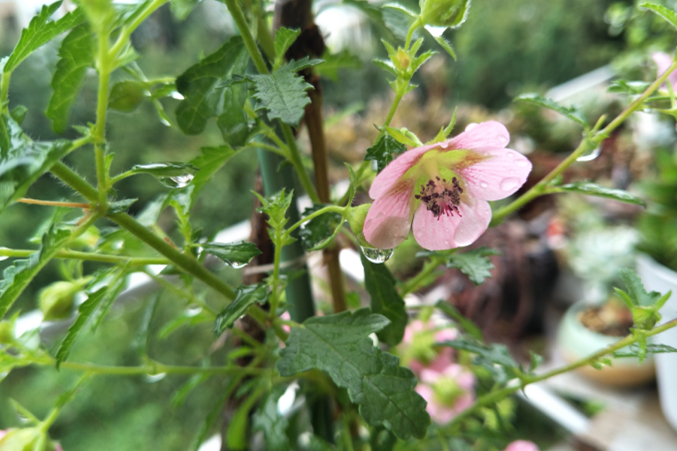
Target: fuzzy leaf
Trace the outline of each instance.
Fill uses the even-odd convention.
[[[410,370],[399,366],[399,359],[374,347],[369,335],[380,331],[390,323],[383,315],[371,314],[367,308],[352,313],[347,311],[338,314],[308,318],[301,327],[293,328],[277,363],[278,370],[283,378],[316,368],[326,372],[338,386],[347,389],[351,401],[359,404],[360,415],[372,426],[386,425],[398,438],[405,440],[411,437],[424,438],[431,419],[425,409],[426,403],[415,391],[416,379]]]
[[[611,83],[607,89],[607,92],[614,93],[620,93],[634,95],[638,95],[642,93],[649,87],[650,83],[641,81],[634,81],[616,80],[611,82]]]
[[[642,3],[639,8],[645,8],[651,10],[662,17],[666,20],[672,25],[677,28],[677,13],[673,10],[667,8],[661,5],[654,4],[648,3]]]
[[[438,345],[448,346],[457,349],[466,351],[475,354],[474,364],[482,366],[491,372],[494,376],[497,382],[501,384],[507,382],[508,379],[518,376],[521,372],[520,366],[513,359],[505,345],[493,343],[490,346],[476,341],[463,338],[457,339],[438,343]],[[497,364],[501,369],[496,368]]]
[[[236,298],[217,316],[215,324],[215,331],[216,335],[222,334],[227,328],[231,327],[236,320],[244,314],[249,307],[255,303],[263,304],[267,301],[268,291],[268,285],[261,283],[252,285],[241,285],[236,291]]]
[[[435,40],[453,59],[454,60],[458,59],[451,43],[442,36],[435,36],[431,34]]]
[[[635,195],[623,190],[609,188],[590,182],[583,181],[564,185],[553,188],[558,192],[562,191],[607,198],[617,200],[622,202],[646,207],[646,203],[642,199]]]
[[[638,357],[643,354],[650,353],[650,354],[667,353],[677,353],[677,349],[673,347],[667,345],[659,344],[647,344],[645,350],[642,350],[638,344],[634,344],[627,347],[611,353],[614,358],[634,357]]]
[[[587,119],[581,111],[574,107],[565,107],[548,98],[543,97],[533,93],[526,94],[523,94],[514,99],[518,101],[529,103],[553,110],[576,122],[585,128],[589,128]]]
[[[445,265],[450,268],[458,268],[462,273],[466,274],[475,285],[479,285],[484,282],[485,278],[491,277],[490,270],[495,268],[487,256],[500,254],[495,250],[482,247],[462,253],[453,253]]]
[[[405,145],[399,142],[389,134],[387,132],[382,134],[372,146],[368,148],[365,158],[366,161],[377,161],[377,171],[380,172],[393,160],[393,153],[400,154],[407,150]]]
[[[635,306],[651,307],[661,298],[661,294],[655,291],[647,292],[639,276],[633,271],[625,269],[620,272],[619,276],[625,285],[627,289],[626,293],[632,301]]]
[[[201,243],[200,245],[203,249],[207,253],[215,256],[229,265],[235,267],[241,267],[249,263],[253,258],[262,253],[256,246],[254,243],[242,241],[241,242],[229,243]]]
[[[73,325],[69,328],[66,336],[62,342],[56,354],[56,367],[59,368],[61,363],[66,360],[76,339],[80,332],[100,305],[104,300],[108,290],[106,286],[93,293],[89,294],[88,299],[78,307],[79,314]]]
[[[34,51],[60,34],[78,25],[84,21],[85,17],[80,8],[67,14],[60,19],[55,21],[48,20],[61,5],[62,1],[58,1],[48,5],[44,5],[38,15],[34,16],[30,22],[28,27],[22,30],[21,36],[16,46],[4,67],[4,73],[12,72],[20,63]]]
[[[289,29],[285,27],[281,27],[275,31],[274,42],[275,53],[277,61],[283,61],[287,51],[296,40],[301,33],[301,29]]]
[[[80,89],[87,70],[93,64],[93,45],[91,32],[87,24],[83,24],[73,29],[64,39],[59,49],[59,58],[51,83],[53,92],[45,115],[52,121],[52,127],[55,132],[61,134],[66,130],[68,122],[69,112]]]
[[[334,213],[330,212],[314,218],[305,224],[299,231],[298,235],[304,248],[309,251],[322,249],[331,243],[333,239],[339,232],[343,224],[343,216],[339,213]],[[316,211],[326,206],[321,204],[304,209],[303,216],[307,216]]]
[[[390,320],[390,324],[381,330],[377,335],[379,339],[391,346],[395,346],[401,342],[408,319],[404,301],[396,289],[396,281],[389,269],[384,264],[375,264],[366,259],[361,253],[361,261],[364,268],[365,276],[365,287],[370,296],[371,300],[370,306],[373,312],[384,316]]]
[[[236,36],[231,38],[219,49],[185,71],[176,81],[176,88],[184,97],[176,109],[177,122],[182,131],[189,135],[195,135],[203,132],[209,119],[220,114],[219,105],[224,94],[230,88],[223,83],[232,78],[233,74],[243,74],[249,59],[242,37]]]

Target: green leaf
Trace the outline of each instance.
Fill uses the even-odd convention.
[[[254,243],[242,241],[241,242],[227,243],[217,243],[209,242],[200,244],[204,251],[215,256],[227,264],[233,267],[238,268],[242,267],[249,263],[253,258],[262,253],[256,246]]]
[[[287,419],[278,412],[278,402],[280,398],[284,393],[283,389],[277,388],[269,395],[254,414],[252,421],[252,431],[262,431],[265,439],[266,449],[272,451],[286,451],[292,449],[286,433],[289,423]]]
[[[203,132],[209,119],[219,115],[218,105],[228,87],[222,84],[234,75],[244,73],[249,57],[242,37],[236,36],[231,38],[219,49],[196,64],[192,66],[176,79],[177,90],[184,96],[184,100],[180,102],[176,110],[177,122],[182,131],[189,135],[195,135]]]
[[[222,334],[227,328],[231,327],[236,320],[244,314],[249,307],[255,303],[263,304],[267,301],[268,291],[268,285],[261,283],[252,285],[241,285],[236,291],[236,298],[217,316],[215,324],[215,331],[216,335]]]
[[[183,405],[185,401],[191,392],[200,385],[207,381],[212,375],[208,373],[196,373],[191,376],[186,383],[177,390],[172,397],[171,402],[173,407],[177,408]],[[209,367],[203,364],[202,367]]]
[[[70,231],[65,229],[60,228],[53,224],[48,229],[42,237],[40,249],[33,253],[29,258],[15,261],[13,265],[5,269],[4,274],[4,278],[0,284],[0,318],[1,320],[14,302],[36,275],[61,249],[70,239]]]
[[[389,269],[384,264],[375,264],[366,259],[361,253],[361,261],[364,268],[365,276],[365,287],[370,296],[371,300],[370,304],[372,312],[383,315],[390,320],[390,324],[377,333],[379,339],[391,346],[395,346],[401,342],[408,319],[404,301],[396,289],[396,281]]]
[[[644,353],[656,354],[661,353],[677,353],[677,349],[673,347],[667,345],[659,344],[647,344],[645,350],[642,350],[639,345],[635,344],[626,347],[612,353],[613,358],[639,357]]]
[[[672,25],[677,28],[677,13],[674,11],[665,7],[664,6],[650,3],[642,3],[639,8],[645,8],[651,10],[662,17],[666,20]]]
[[[385,131],[371,147],[367,149],[367,153],[365,157],[365,161],[377,161],[377,172],[381,172],[393,159],[393,153],[400,154],[407,150],[405,145],[399,142]]]
[[[486,345],[477,341],[463,338],[452,340],[436,344],[446,346],[476,354],[473,364],[482,366],[494,374],[498,383],[505,383],[509,378],[516,377],[521,374],[520,366],[513,359],[505,345],[493,343],[490,345]],[[504,371],[497,371],[496,365],[501,367]]]
[[[301,29],[289,29],[285,27],[281,27],[275,31],[274,44],[276,59],[276,66],[280,64],[284,59],[287,51],[296,40],[301,33]]]
[[[390,323],[383,315],[371,314],[366,308],[352,313],[347,311],[338,314],[308,318],[301,327],[293,328],[277,363],[277,368],[283,378],[316,368],[326,372],[338,386],[347,389],[351,401],[359,404],[360,415],[372,426],[386,425],[399,439],[405,440],[411,437],[424,438],[431,419],[425,409],[426,403],[415,391],[416,379],[410,370],[399,366],[399,359],[374,347],[369,335],[380,331]]]
[[[418,16],[418,15],[404,6],[396,3],[388,3],[382,6],[383,19],[388,29],[399,39],[403,41],[406,39],[408,31]],[[414,36],[417,37],[419,33],[415,32]]]
[[[434,36],[431,32],[431,35],[436,42],[456,61],[457,57],[455,52],[451,43],[442,36]],[[426,30],[428,29],[426,26]]]
[[[67,14],[57,21],[48,20],[61,5],[62,1],[58,1],[48,5],[44,5],[38,15],[34,16],[30,22],[28,27],[22,30],[21,36],[9,59],[4,66],[4,73],[12,72],[20,63],[34,51],[60,34],[78,25],[84,21],[85,17],[80,8]]]
[[[500,254],[494,249],[488,249],[484,247],[479,248],[462,253],[453,253],[445,265],[450,268],[458,268],[462,273],[466,274],[475,285],[479,285],[484,282],[485,278],[491,277],[490,270],[495,269],[488,256]]]
[[[338,70],[350,68],[353,69],[357,69],[361,67],[361,60],[355,55],[351,54],[347,49],[333,55],[327,48],[322,56],[322,58],[325,62],[317,67],[315,70],[318,75],[326,77],[336,82],[338,81]]]
[[[552,189],[556,192],[571,192],[581,194],[607,198],[617,200],[622,202],[646,207],[646,203],[639,197],[624,190],[609,188],[593,183],[585,181],[582,181],[555,187]]]
[[[655,291],[648,293],[645,288],[639,276],[633,271],[626,269],[622,269],[619,276],[626,286],[627,290],[626,292],[635,306],[651,307],[661,298],[661,294]]]
[[[563,115],[569,119],[581,125],[586,129],[589,129],[588,120],[580,110],[574,107],[565,107],[548,98],[543,97],[533,93],[526,93],[528,94],[523,94],[514,99],[514,100],[533,104],[553,110]]]
[[[97,310],[94,316],[93,323],[91,327],[92,331],[95,331],[100,325],[119,295],[126,286],[127,282],[124,276],[126,275],[124,268],[116,268],[110,272],[112,279],[105,285],[106,291],[104,297],[101,303],[101,307]]]
[[[222,102],[216,112],[218,116],[217,125],[221,131],[224,141],[234,148],[240,147],[245,144],[250,135],[249,120],[244,108],[247,97],[247,90],[245,84],[234,84],[224,89]]]
[[[129,209],[138,199],[123,199],[111,202],[110,202],[108,211],[106,213],[110,215],[118,213],[126,213]]]
[[[191,185],[195,187],[192,193],[193,203],[198,194],[219,169],[225,165],[236,153],[230,146],[225,145],[218,147],[202,147],[200,150],[201,154],[197,157],[190,161],[190,164],[199,169],[199,170],[192,180]]]
[[[641,94],[649,87],[651,83],[647,82],[639,81],[634,81],[616,80],[611,82],[611,83],[607,89],[607,92],[614,93],[622,93],[632,95],[637,95]]]
[[[304,107],[311,102],[306,92],[314,87],[294,72],[313,65],[318,64],[321,60],[308,60],[307,57],[298,61],[292,61],[270,74],[249,75],[248,78],[254,81],[256,91],[254,96],[258,101],[256,110],[265,109],[269,120],[279,119],[288,125],[296,126],[304,114]]]
[[[399,129],[396,129],[386,125],[387,134],[391,136],[399,142],[399,143],[413,147],[416,147],[422,145],[420,140],[414,133],[403,127]]]
[[[201,310],[196,310],[190,309],[185,311],[178,317],[173,319],[165,324],[158,332],[158,339],[165,339],[181,327],[185,325],[193,327],[199,324],[213,321],[213,317]]]
[[[258,208],[259,212],[267,214],[269,216],[268,223],[274,230],[282,230],[288,221],[286,213],[293,199],[293,191],[291,191],[287,194],[283,188],[282,190],[275,194],[266,198],[257,195],[261,201],[262,206]]]
[[[70,110],[79,92],[87,70],[93,63],[93,48],[92,35],[87,23],[75,27],[64,39],[59,49],[59,59],[51,83],[53,92],[45,115],[52,121],[52,127],[55,132],[61,134],[66,130]]]
[[[26,107],[22,105],[18,105],[12,109],[10,113],[10,117],[19,125],[21,125],[28,111]]]
[[[152,326],[153,320],[162,294],[161,290],[150,299],[144,309],[139,328],[136,335],[134,344],[140,357],[143,359],[148,356],[148,349],[151,338]],[[103,318],[104,315],[99,315],[99,318]],[[99,311],[103,310],[104,306]],[[116,296],[112,298],[115,299]]]
[[[343,224],[343,217],[340,213],[330,212],[321,215],[307,222],[299,231],[298,235],[304,248],[309,251],[319,250],[328,246],[340,230]],[[303,216],[306,216],[327,206],[323,204],[318,204],[304,210]]]
[[[197,173],[199,169],[190,163],[172,162],[160,162],[156,163],[137,165],[133,166],[129,172],[133,174],[149,174],[156,178],[160,183],[169,188],[175,188],[180,187],[188,181],[193,180],[193,175]]]
[[[202,0],[171,0],[171,9],[175,16],[180,20],[184,20]]]
[[[481,341],[483,340],[483,335],[479,327],[473,322],[461,314],[456,308],[446,301],[440,300],[434,306],[450,317],[467,333],[476,340]]]
[[[373,59],[372,62],[377,66],[385,71],[391,75],[398,77],[397,69],[395,67],[391,61],[380,60],[378,59]]]
[[[121,112],[130,113],[135,111],[149,94],[145,83],[135,80],[124,80],[113,85],[110,92],[108,106],[111,109]]]
[[[53,164],[68,154],[72,147],[70,141],[62,140],[41,143],[33,141],[25,135],[17,123],[7,115],[1,115],[0,120],[0,211],[23,196],[31,185],[51,168]]]

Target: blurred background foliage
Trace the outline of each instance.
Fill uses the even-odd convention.
[[[646,72],[647,51],[674,47],[674,33],[664,33],[666,24],[654,15],[638,12],[634,1],[588,0],[474,0],[467,23],[460,29],[446,33],[457,51],[458,63],[445,55],[413,81],[423,86],[404,102],[397,120],[428,140],[448,120],[454,105],[462,104],[462,121],[479,121],[508,106],[512,97],[524,91],[541,91],[614,61],[622,70],[640,77]],[[67,407],[51,431],[67,451],[138,449],[186,450],[200,424],[224,385],[217,376],[192,392],[183,406],[175,407],[168,401],[186,378],[176,376],[152,382],[146,378],[106,376],[94,379],[83,387],[73,403]],[[375,132],[371,124],[381,122],[389,105],[390,91],[385,75],[370,62],[370,58],[386,56],[378,40],[385,30],[374,26],[362,48],[346,47],[363,61],[360,70],[340,70],[337,81],[324,80],[323,87],[328,118],[337,120],[327,133],[335,161],[361,159]],[[220,46],[234,30],[222,4],[206,0],[183,22],[175,20],[167,6],[154,15],[132,38],[141,56],[139,64],[148,77],[177,75]],[[153,106],[146,102],[132,114],[111,113],[107,132],[115,155],[113,172],[123,171],[135,164],[159,161],[188,161],[197,154],[200,146],[220,144],[220,134],[213,124],[201,136],[189,137],[161,123]],[[254,152],[241,152],[214,179],[193,210],[194,225],[204,228],[207,235],[250,217],[257,163]],[[13,75],[9,106],[24,105],[29,109],[23,127],[32,138],[49,140],[56,138],[44,113],[51,92],[50,81],[55,66],[58,43],[52,43],[31,56]],[[46,413],[60,393],[74,382],[76,374],[51,368],[15,370],[0,386],[0,429],[17,425],[18,420],[9,403],[10,396],[40,416]],[[117,315],[111,315],[98,331],[81,337],[74,349],[72,360],[121,365],[140,364],[133,345],[144,301],[140,300]],[[154,339],[150,355],[166,363],[197,364],[209,354],[214,337],[210,323],[182,328],[164,340]],[[48,208],[18,204],[4,212],[0,221],[0,247],[29,248],[28,239],[52,213]],[[130,212],[135,213],[167,189],[150,177],[132,177],[117,186],[119,198],[139,198]],[[94,119],[96,73],[89,74],[71,116],[71,123],[83,124]],[[36,292],[59,276],[59,266],[53,263],[41,273],[15,306],[24,312],[36,308]],[[70,196],[70,191],[49,177],[43,177],[29,190],[29,197],[56,200]],[[164,295],[153,331],[184,309],[186,304]],[[66,162],[93,181],[93,154],[78,150]],[[0,35],[0,57],[10,53],[20,32],[4,23]],[[175,219],[169,210],[160,217],[160,226],[172,236]],[[545,148],[570,151],[566,143],[557,145],[544,136]],[[164,105],[171,118],[178,101],[167,99]],[[224,359],[228,346],[215,350],[212,360]],[[339,120],[340,112],[348,107],[359,113]],[[176,362],[179,355],[193,360]],[[440,51],[431,40],[426,45]],[[71,129],[65,137],[76,136]]]

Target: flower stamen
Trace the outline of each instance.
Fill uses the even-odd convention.
[[[463,190],[460,185],[459,180],[454,176],[450,183],[445,179],[441,179],[437,176],[435,181],[429,180],[426,185],[421,185],[421,189],[420,194],[415,195],[415,198],[422,201],[426,206],[427,210],[432,212],[434,216],[439,220],[442,215],[451,216],[455,213],[461,216],[459,207]]]

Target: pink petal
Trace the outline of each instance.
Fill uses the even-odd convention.
[[[8,433],[4,430],[0,430],[0,439],[5,435]]]
[[[511,149],[497,148],[482,148],[473,150],[482,155],[490,157],[458,171],[473,196],[479,199],[493,201],[505,198],[513,194],[525,183],[532,168],[532,163],[523,155]]]
[[[656,64],[657,68],[658,76],[662,75],[669,67],[673,63],[673,58],[669,55],[663,52],[656,52],[652,54],[652,58]],[[673,88],[677,88],[677,71],[673,71],[668,77],[667,81],[669,81],[673,87]]]
[[[421,371],[420,375],[419,380],[424,383],[427,384],[434,384],[441,376],[442,378],[442,374],[436,371],[426,368],[425,368]]]
[[[416,375],[420,374],[420,373],[426,366],[418,360],[414,359],[411,359],[408,364],[409,369]]]
[[[489,121],[467,127],[465,131],[448,141],[450,149],[473,149],[483,147],[503,148],[508,145],[510,138],[509,132],[502,123],[494,121]]]
[[[457,414],[456,410],[452,407],[438,406],[434,415],[429,410],[428,412],[434,421],[439,424],[445,424],[452,420]]]
[[[377,175],[369,190],[369,196],[373,199],[377,199],[386,194],[401,178],[413,165],[417,163],[421,156],[431,149],[440,147],[439,143],[409,150],[398,157],[385,167],[386,168]]]
[[[456,329],[449,328],[445,328],[440,330],[435,333],[435,339],[437,342],[452,341],[458,337],[458,333]]]
[[[538,447],[532,442],[521,440],[511,442],[505,450],[506,451],[539,451]]]
[[[434,392],[432,388],[427,385],[418,383],[420,384],[416,384],[415,390],[420,396],[424,398],[428,404],[430,404],[434,398]]]
[[[377,198],[370,208],[366,217],[363,231],[366,241],[373,246],[380,249],[391,249],[402,243],[407,237],[411,228],[413,210],[411,206],[413,187],[413,183],[402,183],[383,196]]]
[[[474,401],[474,397],[471,393],[467,393],[462,395],[458,398],[454,404],[454,410],[457,414],[466,409],[472,405]]]
[[[437,218],[426,208],[425,204],[420,203],[413,220],[413,228],[414,236],[419,245],[428,250],[443,250],[466,246],[478,239],[487,228],[491,219],[491,208],[485,200],[476,200],[474,206],[463,202],[459,206],[460,214],[455,212],[453,216],[442,215]]]
[[[439,372],[443,372],[447,367],[454,363],[453,348],[446,347],[441,349],[439,353],[435,358],[428,366],[431,370]]]

